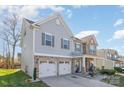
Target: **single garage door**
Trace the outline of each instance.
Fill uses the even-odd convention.
[[[70,74],[71,72],[71,63],[69,62],[59,62],[59,75],[61,75]]]
[[[54,62],[41,62],[39,66],[39,76],[40,78],[43,77],[56,76],[57,74],[57,70],[56,63]]]

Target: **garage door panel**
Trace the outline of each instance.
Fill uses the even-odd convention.
[[[71,64],[69,63],[59,63],[59,75],[61,75],[70,74],[71,72]]]
[[[39,77],[45,77],[52,76],[56,76],[57,73],[56,68],[56,64],[54,63],[55,64],[51,63],[53,64],[47,63],[41,63],[39,67]]]

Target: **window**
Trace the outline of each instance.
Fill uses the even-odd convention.
[[[49,61],[49,64],[55,64],[55,62],[51,61]]]
[[[65,39],[61,39],[61,48],[68,49],[69,49],[69,45],[70,47],[69,42],[70,44],[69,40]]]
[[[95,52],[95,46],[94,45],[90,45],[90,49],[89,50],[90,54],[94,54]]]
[[[107,58],[110,58],[110,53],[108,52],[107,54]]]
[[[63,45],[66,50],[68,47],[68,40],[63,40]]]
[[[42,33],[42,45],[50,46],[54,47],[54,36],[50,34],[46,33]]]
[[[65,62],[61,61],[58,63],[62,64]]]
[[[40,61],[40,65],[42,63],[48,63],[45,61]]]
[[[51,46],[52,44],[52,36],[47,34],[45,35],[46,39],[45,37],[45,42],[47,46]]]
[[[67,62],[66,60],[65,64],[69,64],[68,60]]]
[[[24,36],[26,36],[26,31],[24,31]]]
[[[75,45],[75,51],[81,51],[81,44],[77,43]]]

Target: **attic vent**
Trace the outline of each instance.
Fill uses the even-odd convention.
[[[56,24],[59,25],[60,25],[60,23],[59,19],[56,19]]]

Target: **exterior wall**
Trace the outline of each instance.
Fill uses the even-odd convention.
[[[101,69],[102,69],[102,66],[104,66],[104,60],[98,59],[96,61],[96,68]]]
[[[44,61],[45,62],[51,61],[56,62],[57,65],[60,61],[65,61],[63,62],[67,61],[71,62],[71,65],[72,65],[72,58],[67,58],[61,57],[57,57],[43,56],[34,56],[34,62],[35,66],[37,69],[37,77],[39,77],[39,66],[40,62]],[[72,67],[72,66],[71,66],[71,67]]]
[[[101,57],[106,58],[107,53],[106,55],[105,52],[102,50],[97,50],[97,56]]]
[[[96,68],[101,69],[102,69],[102,66],[104,66],[104,69],[114,69],[114,62],[110,60],[105,59],[107,60],[101,59],[97,59],[96,62]]]
[[[107,60],[109,61],[105,61],[105,63],[104,68],[107,69],[114,69],[113,61]]]
[[[41,53],[45,54],[58,55],[70,56],[71,55],[71,51],[74,50],[72,39],[71,40],[72,35],[70,31],[68,31],[64,28],[62,23],[61,22],[60,20],[60,25],[56,24],[56,21],[58,17],[54,19],[52,19],[52,20],[45,23],[41,25],[39,30],[37,31],[35,31],[35,53]],[[42,32],[50,33],[50,34],[54,35],[55,39],[54,47],[46,46],[42,45],[42,41],[41,38]],[[70,40],[70,47],[69,51],[68,49],[62,49],[61,46],[61,38],[65,38]]]
[[[27,74],[31,76],[33,76],[33,71],[34,67],[33,62],[33,31],[31,31],[30,26],[25,20],[23,23],[23,27],[22,32],[23,34],[26,29],[26,33],[25,37],[22,33],[22,47],[21,52],[22,50],[21,63],[21,68],[25,73],[27,69]]]

